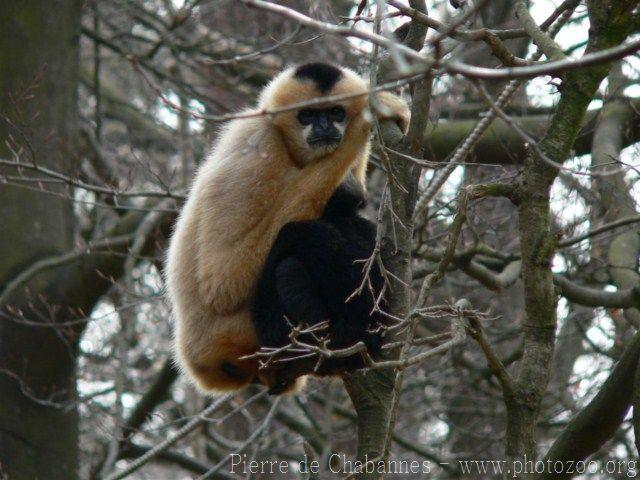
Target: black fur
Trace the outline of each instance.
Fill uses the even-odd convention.
[[[287,223],[281,230],[268,256],[258,283],[251,314],[262,346],[278,347],[289,343],[290,327],[284,316],[293,324],[313,325],[329,319],[328,347],[334,349],[348,347],[361,340],[365,342],[369,352],[374,358],[379,355],[382,342],[378,327],[383,323],[383,316],[377,312],[372,313],[375,300],[367,284],[360,294],[352,298],[348,303],[344,301],[362,284],[364,263],[354,261],[368,259],[372,254],[375,244],[375,225],[357,213],[364,204],[364,195],[346,183],[338,188],[329,201],[320,220]],[[317,372],[321,375],[332,374],[364,366],[361,355],[357,354],[347,358],[325,360]],[[302,374],[309,373],[294,362],[286,362],[277,376],[283,386]],[[378,294],[383,286],[383,279],[375,264],[369,273],[374,292]],[[316,343],[311,337],[305,337],[303,341]],[[308,365],[315,367],[316,358]]]
[[[342,73],[340,69],[330,64],[318,62],[309,63],[298,66],[293,75],[297,78],[306,78],[312,80],[316,85],[318,89],[321,93],[325,93],[331,90],[340,79],[342,77]]]
[[[234,380],[243,380],[246,378],[246,374],[240,369],[235,365],[229,362],[223,362],[220,367],[224,374],[225,374],[230,378]]]

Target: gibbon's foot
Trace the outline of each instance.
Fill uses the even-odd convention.
[[[367,351],[371,357],[375,359],[379,356],[382,349],[383,343],[383,339],[382,334],[379,330],[374,332],[370,332],[365,336],[363,340],[367,348]]]
[[[268,373],[258,374],[263,378],[262,383],[269,387],[269,394],[277,395],[298,390],[297,382],[303,377],[308,375],[320,377],[327,376],[340,376],[345,373],[367,367],[363,354],[359,352],[347,357],[333,357],[325,358],[319,363],[320,357],[316,355],[282,363],[277,367],[270,369]],[[380,335],[366,335],[363,340],[371,357],[377,358],[381,349],[382,340]]]
[[[268,395],[280,395],[288,392],[294,385],[296,381],[289,381],[282,379],[268,389]]]
[[[223,373],[232,379],[240,381],[246,379],[246,373],[241,369],[237,366],[229,362],[222,362],[220,367]]]
[[[271,375],[266,375],[259,373],[251,382],[252,385],[261,385],[267,388],[267,393],[270,395],[279,395],[291,392],[296,388],[296,379],[289,380]]]
[[[280,367],[269,367],[259,372],[255,383],[259,383],[268,388],[268,395],[279,395],[298,392],[305,386],[305,376],[311,367],[304,365],[301,369],[301,365],[288,365],[284,368]]]

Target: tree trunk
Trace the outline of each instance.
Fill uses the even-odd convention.
[[[78,461],[78,420],[76,406],[75,372],[77,339],[82,327],[66,327],[59,324],[70,318],[67,298],[57,286],[56,275],[61,279],[67,269],[59,269],[31,284],[29,289],[17,288],[0,308],[0,458],[0,477],[15,480],[71,480],[77,477]],[[81,0],[26,0],[3,3],[0,14],[0,158],[32,163],[73,174],[75,165],[72,144],[76,135],[79,37]],[[0,184],[0,294],[14,277],[35,261],[73,249],[75,224],[71,201],[60,196]],[[15,176],[20,172],[4,168],[0,175]],[[56,192],[55,186],[47,184],[45,189]]]

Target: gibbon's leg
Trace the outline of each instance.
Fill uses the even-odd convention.
[[[257,308],[253,308],[254,323],[261,346],[278,347],[288,344],[291,325],[311,325],[329,319],[316,288],[304,265],[294,257],[286,257],[276,262],[272,261],[268,262],[267,276],[258,286]]]
[[[328,315],[323,305],[316,287],[304,264],[299,260],[293,257],[288,257],[281,261],[276,269],[276,281],[278,296],[283,304],[289,320],[295,325],[305,324],[311,326],[328,319]]]
[[[287,256],[276,266],[278,298],[292,323],[312,325],[324,320],[329,320],[329,348],[346,348],[362,340],[373,357],[379,354],[382,342],[380,333],[369,333],[368,328],[383,322],[380,313],[372,313],[375,299],[366,285],[363,291],[346,302],[347,298],[361,285],[363,273],[363,263],[355,263],[371,254],[360,234],[368,238],[376,233],[367,224],[355,226],[353,221],[346,226],[340,226],[321,220],[319,221],[295,222],[285,225],[272,250],[277,251],[281,247]],[[360,354],[350,357],[325,360],[317,373],[322,375],[333,374],[346,370],[362,367],[363,363]],[[382,278],[374,267],[370,273],[375,292],[381,290]],[[299,362],[291,362],[290,368],[284,367],[277,377],[284,378],[292,376],[291,368],[301,369]],[[321,337],[327,332],[320,332]],[[283,340],[280,345],[287,344]]]
[[[276,287],[279,303],[284,309],[291,324],[296,325],[314,325],[329,318],[330,325],[344,321],[337,317],[330,319],[319,293],[314,280],[318,280],[317,276],[313,279],[302,261],[294,257],[286,257],[276,266],[275,277]],[[310,374],[329,375],[362,366],[362,362],[357,358],[324,360],[318,371],[314,371],[319,361],[317,354],[292,361],[284,362],[270,372],[271,376],[268,382],[270,386],[269,394],[278,394],[289,391],[299,377]],[[277,318],[272,314],[270,324],[259,322],[260,328],[277,329],[281,336],[277,345],[284,345],[289,342],[288,337],[290,326],[281,315]],[[314,339],[301,336],[300,341],[312,344],[316,343]],[[295,245],[304,251],[305,246],[314,247],[301,242]],[[327,336],[327,331],[317,333],[318,337]],[[334,329],[330,327],[333,335]],[[273,336],[273,331],[268,334]]]
[[[323,220],[318,221],[292,222],[283,227],[273,248],[276,252],[282,247],[278,266],[281,270],[281,277],[278,286],[278,295],[294,323],[304,323],[312,325],[326,319],[330,321],[330,346],[337,348],[347,347],[361,340],[368,342],[367,328],[380,316],[372,314],[375,299],[367,284],[360,293],[347,300],[363,281],[363,260],[372,254],[368,246],[364,246],[358,234],[365,234],[369,231],[351,223],[347,226],[339,226]],[[382,282],[376,266],[370,273],[373,287],[376,294],[382,289]],[[375,347],[377,343],[372,338],[370,346]]]
[[[275,270],[275,284],[278,298],[272,299],[275,308],[268,316],[268,321],[256,321],[259,337],[273,339],[275,347],[289,344],[290,323],[294,325],[313,325],[328,318],[327,314],[314,284],[303,263],[293,257],[285,257],[277,266]],[[298,379],[303,376],[312,373],[317,361],[317,357],[313,356],[287,362],[277,365],[269,372],[265,374],[270,394],[279,394],[296,389],[295,386]],[[314,343],[313,339],[302,336],[300,341]],[[289,323],[283,318],[286,313]],[[286,353],[283,358],[291,357]]]
[[[293,324],[313,325],[329,318],[329,332],[323,331],[316,334],[320,337],[327,336],[331,339],[328,348],[333,349],[348,347],[360,341],[364,342],[371,356],[377,357],[381,349],[382,341],[380,333],[371,333],[366,330],[372,323],[380,320],[375,314],[371,314],[373,300],[366,296],[369,292],[364,292],[343,305],[327,305],[335,314],[329,314],[323,302],[345,302],[341,297],[347,298],[346,293],[338,298],[323,299],[318,292],[317,285],[322,285],[334,278],[320,278],[327,272],[317,269],[313,271],[313,276],[309,272],[310,266],[306,266],[298,258],[287,257],[278,265],[277,272],[278,297],[285,307],[288,317]],[[270,393],[276,394],[286,390],[301,375],[312,374],[321,376],[338,374],[365,366],[362,356],[358,354],[346,357],[324,359],[318,367],[318,355],[284,363],[275,369]],[[360,267],[352,267],[352,262],[340,266],[350,268],[355,272],[361,274]],[[353,291],[360,284],[352,281],[344,291]],[[327,245],[328,252],[336,253],[338,247]],[[312,344],[316,343],[313,339],[301,337],[301,341]],[[345,268],[337,268],[338,274],[344,273]],[[313,250],[314,245],[306,245],[309,249]],[[301,249],[305,247],[304,243],[298,245]],[[286,339],[280,344],[286,344]]]

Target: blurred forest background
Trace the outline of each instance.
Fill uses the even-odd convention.
[[[338,478],[328,470],[332,453],[430,462],[429,478],[497,478],[501,475],[463,471],[466,460],[593,460],[594,469],[576,478],[630,478],[638,453],[640,417],[632,406],[640,401],[640,273],[640,211],[640,85],[637,0],[440,1],[293,0],[285,2],[215,0],[4,0],[0,6],[0,478],[11,480],[114,479],[136,459],[127,479]],[[412,127],[405,138],[389,124],[377,127],[369,176],[370,218],[379,218],[381,237],[396,247],[382,260],[392,276],[390,312],[405,323],[398,329],[399,361],[388,368],[361,372],[345,379],[314,379],[304,392],[275,401],[254,387],[218,401],[196,391],[174,369],[171,357],[171,317],[163,297],[162,260],[172,226],[195,171],[224,120],[253,103],[260,88],[284,65],[320,59],[350,66],[381,86],[401,92],[413,105]],[[248,459],[285,459],[295,467],[287,474],[231,472],[230,453],[247,454]],[[322,466],[316,477],[294,471],[305,452]],[[571,478],[573,474],[544,474],[542,478]]]

